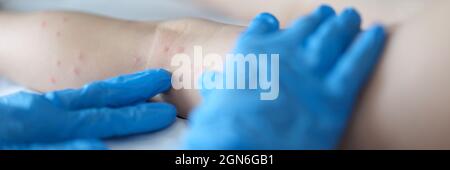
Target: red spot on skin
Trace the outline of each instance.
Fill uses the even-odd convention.
[[[63,17],[63,22],[67,22],[69,20],[65,17]]]
[[[61,61],[57,60],[57,64],[56,62],[57,66],[61,66]]]
[[[141,62],[141,58],[139,56],[135,56],[134,58],[133,56],[134,64],[135,65],[139,65]]]
[[[42,21],[41,23],[41,27],[44,28],[47,26],[47,22],[46,21]]]
[[[56,84],[56,79],[54,77],[50,77],[50,83],[52,84]]]
[[[164,50],[164,52],[167,52],[165,53],[169,52],[170,48],[169,47],[165,47]]]
[[[78,57],[77,57],[80,62],[83,62],[84,58],[84,56],[82,52],[79,52]]]
[[[79,76],[80,74],[80,69],[76,67],[74,67],[72,71],[76,76]]]
[[[178,47],[177,50],[178,53],[183,53],[185,51],[184,47]]]

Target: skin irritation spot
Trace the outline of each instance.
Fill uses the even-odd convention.
[[[178,37],[179,36],[164,36],[167,34],[158,34],[155,38],[153,45],[154,43],[154,51],[151,55],[163,57],[169,56],[173,56],[171,54],[175,52],[176,52],[176,48],[173,46],[176,41]],[[169,33],[168,35],[170,35]]]
[[[42,21],[41,23],[41,27],[44,28],[48,27],[47,26],[47,21]]]
[[[184,53],[185,50],[184,47],[178,47],[177,49],[177,53]]]
[[[59,60],[57,60],[56,64],[59,68],[61,65],[61,61]]]
[[[80,69],[78,67],[74,67],[72,70],[73,73],[77,76],[81,75],[80,74]]]
[[[80,51],[78,54],[77,58],[79,62],[83,62],[84,58],[84,56],[82,52]]]
[[[134,62],[135,64],[139,64],[141,60],[140,57],[136,56],[134,58]]]
[[[56,79],[54,77],[50,77],[49,80],[51,84],[56,84]]]
[[[165,53],[168,53],[170,49],[169,47],[165,47],[164,50]]]
[[[164,56],[172,56],[178,53],[183,53],[185,52],[185,48],[184,47],[180,47],[170,48],[169,46],[165,46],[163,49],[162,54]]]

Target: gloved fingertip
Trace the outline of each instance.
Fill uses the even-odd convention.
[[[161,68],[159,69],[155,69],[154,71],[159,73],[164,77],[171,77],[172,74],[170,74],[172,73],[167,70]]]
[[[171,81],[172,76],[171,72],[167,71],[169,70],[161,69],[155,69],[157,70],[153,70],[159,75],[159,80],[162,82],[160,82],[164,87],[163,86],[164,91],[165,91],[169,90],[172,86]]]
[[[147,70],[133,74],[132,74],[126,77],[129,77],[129,79],[135,79],[144,77],[148,77],[153,79],[164,80],[170,80],[171,76],[171,73],[168,71],[164,69],[149,69],[151,70]],[[149,80],[147,79],[141,79],[144,80]]]
[[[311,35],[324,23],[332,18],[336,16],[335,10],[329,6],[327,5],[321,5],[313,11],[313,12],[306,16],[301,17],[293,22],[291,26],[291,28],[286,31],[288,36],[293,37],[298,40],[302,40],[305,37]]]
[[[324,16],[324,17],[336,15],[336,13],[334,9],[330,6],[326,4],[323,4],[319,6],[313,13],[315,15],[317,15]]]
[[[153,105],[151,108],[153,111],[154,107],[154,105],[158,105],[158,109],[159,108],[157,112],[158,116],[158,119],[156,120],[152,119],[150,123],[153,123],[156,127],[151,130],[156,130],[161,129],[167,127],[173,123],[174,122],[175,122],[177,114],[177,110],[175,106],[171,104],[162,102],[160,103],[152,103],[149,105]],[[148,113],[141,113],[144,114],[150,114]]]
[[[152,76],[153,79],[157,78],[158,79],[170,79],[171,75],[172,74],[168,71],[163,69],[148,69],[150,70],[146,70],[129,74],[123,75],[106,80],[104,81],[107,82],[111,82],[115,83],[122,82],[127,82],[127,81],[140,79],[140,78],[148,76]],[[143,79],[141,80],[145,80],[147,79]]]
[[[387,35],[386,34],[385,27],[383,25],[379,24],[376,24],[372,26],[371,29],[374,33],[375,34],[383,36]]]
[[[374,39],[378,42],[375,44],[381,44],[385,41],[386,37],[387,36],[386,31],[384,26],[380,24],[375,24],[372,26],[366,31],[371,38],[369,39]]]
[[[150,105],[158,105],[159,111],[157,112],[163,113],[164,117],[169,118],[168,120],[170,120],[175,117],[176,117],[176,115],[177,111],[175,106],[171,104],[163,102],[159,102],[155,103],[150,103]],[[155,106],[151,107],[154,108],[154,107]]]
[[[277,26],[279,25],[279,21],[278,20],[275,16],[270,13],[266,12],[264,12],[260,14],[254,19],[262,20],[269,24],[274,25],[272,26]]]
[[[351,7],[348,7],[344,9],[341,15],[341,17],[349,23],[354,23],[356,25],[360,25],[362,21],[361,17],[358,11],[355,9]]]
[[[268,33],[276,31],[279,29],[279,22],[277,18],[271,14],[266,12],[265,12],[258,15],[253,19],[248,28],[247,33]]]
[[[141,84],[149,86],[148,90],[157,90],[157,92],[161,92],[169,90],[171,87],[171,76],[172,76],[170,72],[164,69],[149,69],[151,70],[147,70],[126,76],[122,79],[123,82],[128,81],[135,81],[137,85]]]
[[[353,7],[347,7],[345,8],[344,8],[342,13],[345,14],[359,14],[357,10]]]

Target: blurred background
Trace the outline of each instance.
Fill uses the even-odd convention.
[[[28,11],[59,10],[79,11],[109,16],[117,18],[133,20],[160,20],[177,18],[182,17],[196,17],[229,23],[239,23],[239,21],[224,17],[221,13],[215,10],[211,10],[197,5],[191,0],[0,0],[0,8],[3,10]]]

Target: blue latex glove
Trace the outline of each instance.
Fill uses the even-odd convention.
[[[36,94],[21,92],[0,98],[0,149],[105,149],[106,147],[97,139],[159,130],[170,125],[175,120],[176,112],[174,106],[164,103],[151,103],[145,102],[150,98],[169,89],[171,85],[170,74],[164,70],[150,70],[143,72],[121,76],[107,80],[96,82],[86,85],[80,89],[72,89],[52,92],[44,94]]]
[[[362,33],[360,28],[361,20],[359,14],[353,9],[347,9],[337,16],[332,8],[326,6],[322,6],[311,14],[301,18],[284,30],[280,30],[278,20],[273,16],[266,13],[261,14],[254,19],[246,32],[241,35],[234,52],[245,54],[253,53],[258,54],[279,54],[279,96],[274,100],[260,100],[261,89],[246,89],[240,90],[224,89],[202,90],[203,100],[201,104],[192,114],[190,123],[191,128],[187,135],[185,144],[187,149],[332,149],[336,148],[345,129],[359,92],[369,77],[376,63],[384,45],[385,37],[384,29],[380,26],[374,26]],[[224,73],[204,74],[208,79],[216,79]]]

